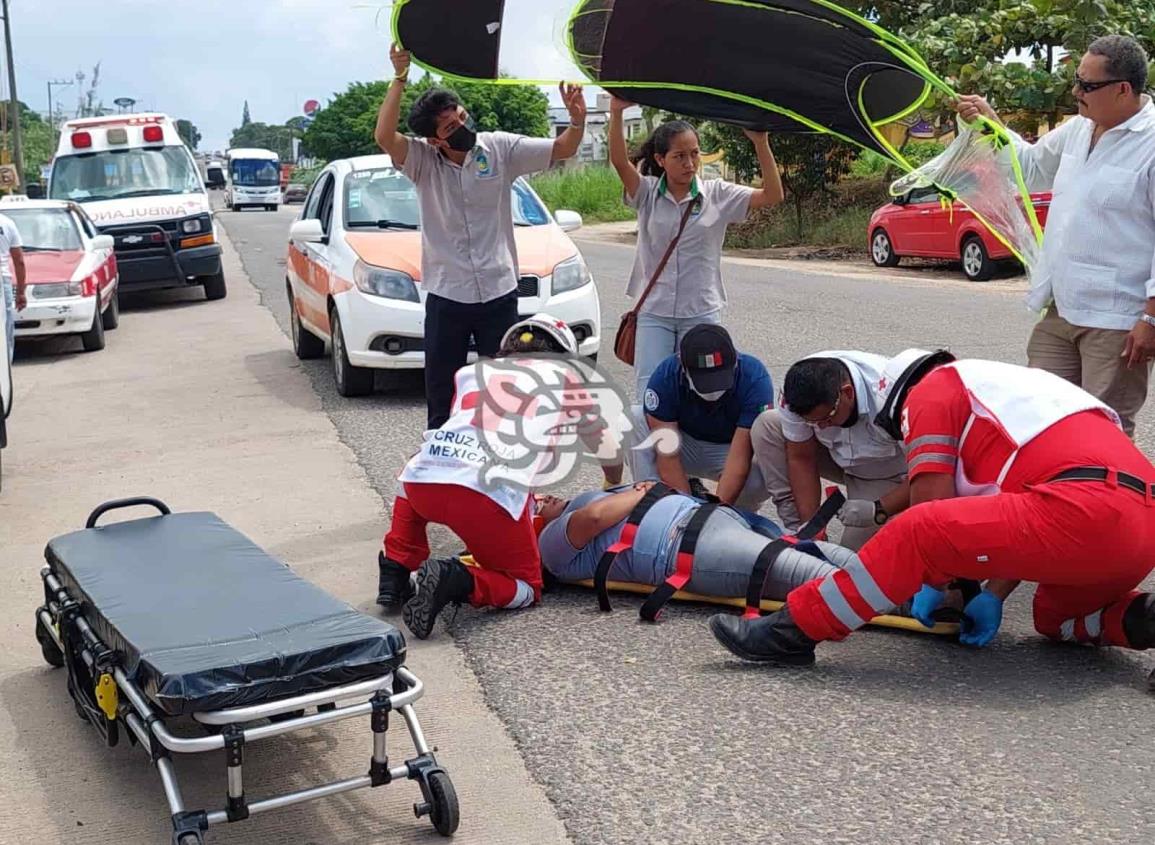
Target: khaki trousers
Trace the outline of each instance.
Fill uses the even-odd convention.
[[[788,532],[797,531],[801,523],[789,480],[786,452],[786,441],[779,412],[774,409],[762,413],[756,420],[751,430],[755,463],[766,485],[766,489],[778,512],[779,520]],[[837,464],[826,447],[818,443],[817,465],[820,478],[846,486],[849,499],[876,500],[902,484],[906,475],[905,457],[901,454],[892,459],[873,461],[847,470]],[[844,527],[840,545],[856,551],[879,530],[878,526],[864,527]]]
[[[1075,326],[1061,317],[1053,305],[1036,325],[1029,340],[1027,349],[1029,366],[1042,369],[1059,376],[1080,387],[1116,411],[1121,418],[1124,431],[1134,438],[1135,418],[1145,402],[1152,362],[1128,370],[1126,359],[1121,357],[1128,331]]]

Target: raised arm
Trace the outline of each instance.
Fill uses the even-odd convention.
[[[578,152],[584,133],[587,109],[581,85],[568,85],[562,82],[559,87],[563,102],[570,116],[570,126],[560,135],[555,139],[551,160],[555,162],[571,158]]]
[[[631,104],[614,96],[611,102],[609,132],[609,158],[623,185],[626,195],[631,199],[636,196],[641,177],[638,171],[629,159],[623,119],[623,113]]]
[[[782,202],[784,198],[784,192],[778,167],[769,144],[767,133],[748,130],[743,130],[746,135],[752,142],[760,165],[762,180],[761,190],[753,194],[750,198],[749,207],[753,209],[774,207]]]
[[[1044,135],[1037,143],[1031,144],[1009,128],[1008,132],[1014,142],[1015,152],[1023,172],[1024,180],[1031,191],[1051,191],[1061,161],[1066,132],[1078,125],[1078,120],[1070,120]],[[978,95],[963,95],[954,103],[961,120],[972,123],[982,117],[1002,126],[1006,126],[986,98]]]
[[[394,166],[398,168],[404,165],[408,152],[408,138],[397,131],[403,95],[411,60],[410,53],[395,43],[390,48],[390,57],[394,72],[394,77],[379,111],[374,136],[376,142],[380,148],[391,156]]]

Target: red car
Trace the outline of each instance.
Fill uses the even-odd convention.
[[[971,281],[986,281],[994,273],[996,262],[1013,257],[1008,248],[977,220],[974,214],[957,201],[953,205],[953,214],[950,205],[941,203],[939,192],[933,188],[920,188],[912,191],[877,209],[869,220],[868,233],[871,258],[877,266],[895,267],[903,257],[940,258],[960,261],[965,274]],[[1044,226],[1051,197],[1051,193],[1038,193],[1031,196],[1040,224]]]

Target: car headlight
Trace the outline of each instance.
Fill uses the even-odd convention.
[[[579,288],[591,282],[593,278],[581,257],[577,255],[556,265],[552,274],[551,294],[558,294]]]
[[[60,283],[34,284],[28,285],[27,289],[32,299],[43,299],[58,298],[70,296],[79,296],[81,292],[81,282],[64,282]]]
[[[207,215],[184,219],[181,223],[181,229],[183,233],[189,234],[198,232],[209,229],[209,220]]]
[[[370,295],[413,302],[420,301],[414,281],[408,274],[398,271],[374,266],[358,260],[354,266],[353,275],[354,283],[359,290]]]

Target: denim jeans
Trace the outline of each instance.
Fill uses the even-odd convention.
[[[635,348],[635,404],[639,405],[651,375],[661,362],[677,352],[683,336],[695,325],[705,323],[720,324],[720,310],[705,314],[693,317],[662,317],[642,312],[638,315]]]
[[[14,352],[14,345],[15,315],[16,317],[14,287],[10,282],[2,281],[3,293],[4,316],[6,328],[7,348],[8,361],[11,362]]]

